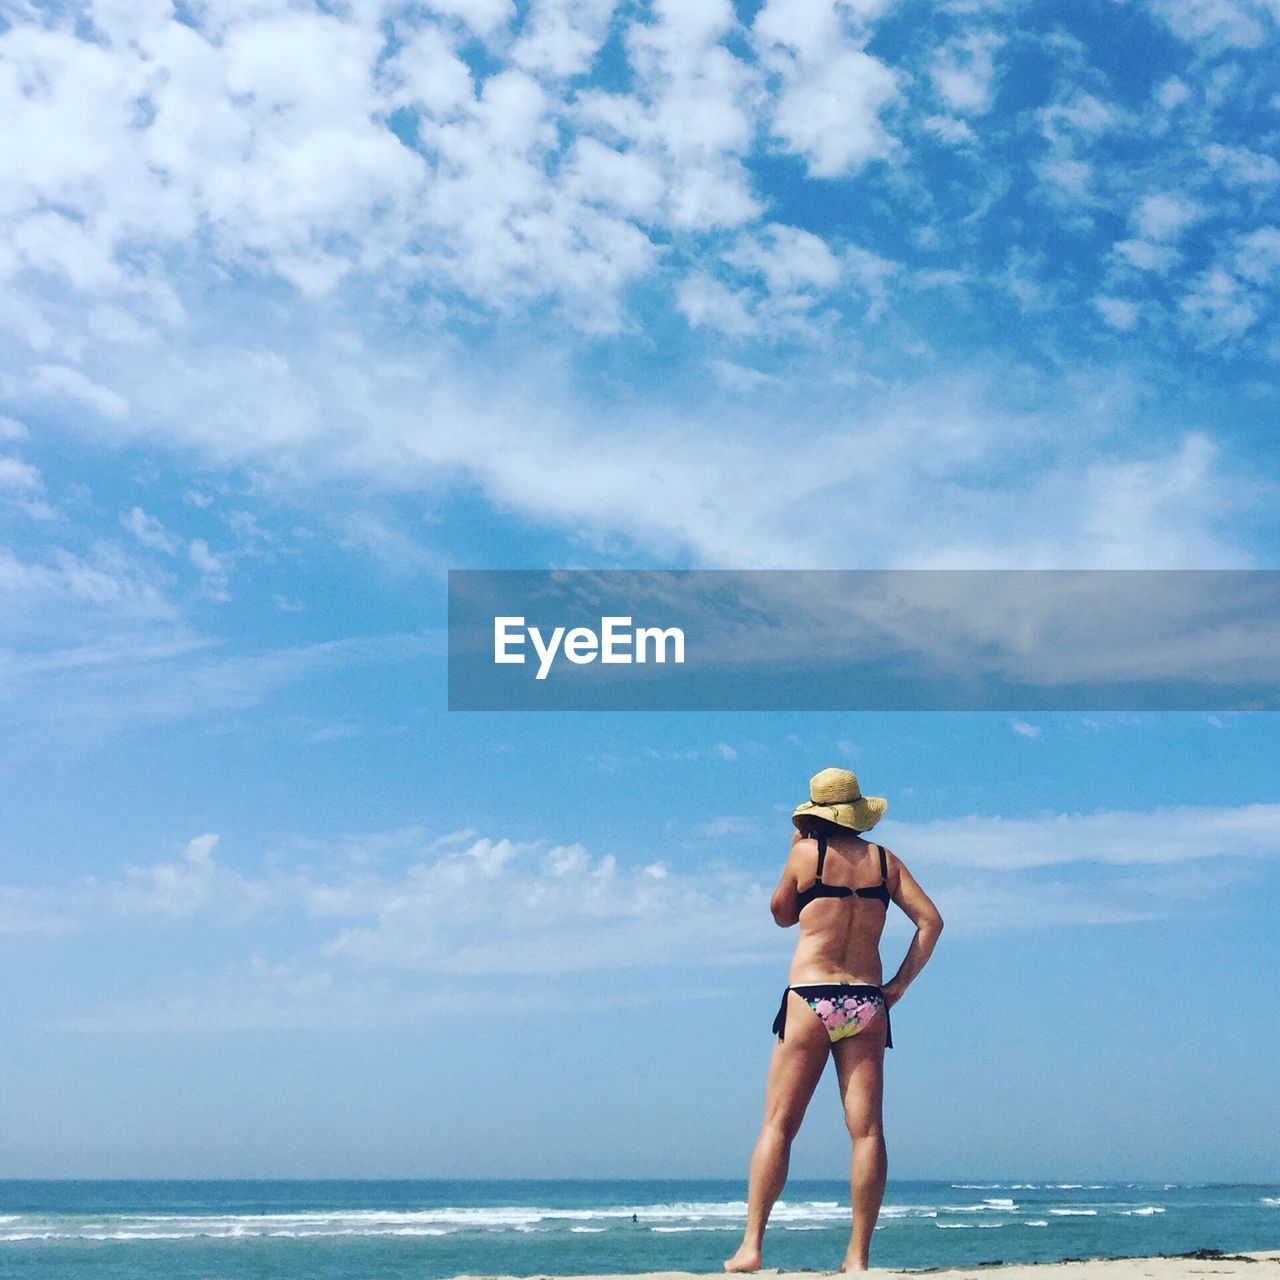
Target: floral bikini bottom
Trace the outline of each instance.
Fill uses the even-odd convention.
[[[888,1007],[880,987],[869,984],[828,983],[790,986],[784,989],[782,1001],[772,1029],[779,1039],[784,1039],[788,992],[795,991],[818,1016],[832,1043],[860,1033],[883,1009],[886,1023],[886,1047],[893,1047]]]

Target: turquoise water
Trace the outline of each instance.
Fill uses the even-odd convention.
[[[101,1181],[0,1181],[0,1276],[7,1280],[436,1280],[462,1273],[535,1275],[666,1269],[717,1271],[742,1228],[744,1187],[739,1181],[497,1182],[459,1181]],[[891,1182],[874,1242],[873,1266],[912,1267],[1184,1252],[1199,1248],[1280,1249],[1280,1185],[975,1182]],[[766,1266],[824,1269],[838,1265],[848,1232],[847,1184],[796,1180],[790,1183],[766,1235]]]

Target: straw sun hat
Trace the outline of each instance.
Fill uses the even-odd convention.
[[[852,771],[836,768],[827,768],[814,775],[810,782],[810,800],[795,809],[792,821],[802,831],[805,818],[816,817],[856,831],[865,831],[875,826],[887,810],[888,802],[884,797],[863,796],[856,776]]]

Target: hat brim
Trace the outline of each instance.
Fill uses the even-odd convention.
[[[858,832],[870,830],[877,824],[887,810],[888,802],[885,797],[864,796],[850,803],[831,805],[821,805],[807,802],[797,807],[793,814],[793,824],[802,829],[804,818],[817,817]]]

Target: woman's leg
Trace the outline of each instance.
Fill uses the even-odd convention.
[[[830,1048],[829,1037],[821,1022],[800,996],[791,990],[788,997],[784,1040],[775,1042],[767,1079],[764,1120],[750,1164],[747,1223],[741,1247],[725,1264],[726,1271],[750,1271],[760,1268],[762,1239],[768,1216],[785,1183],[791,1146],[827,1060]]]
[[[868,1269],[870,1244],[882,1202],[887,1176],[887,1156],[882,1124],[883,1064],[886,1035],[886,1021],[881,1013],[864,1031],[835,1043],[833,1048],[846,1122],[852,1142],[851,1186],[852,1230],[849,1246],[842,1265],[843,1271],[860,1271]]]

